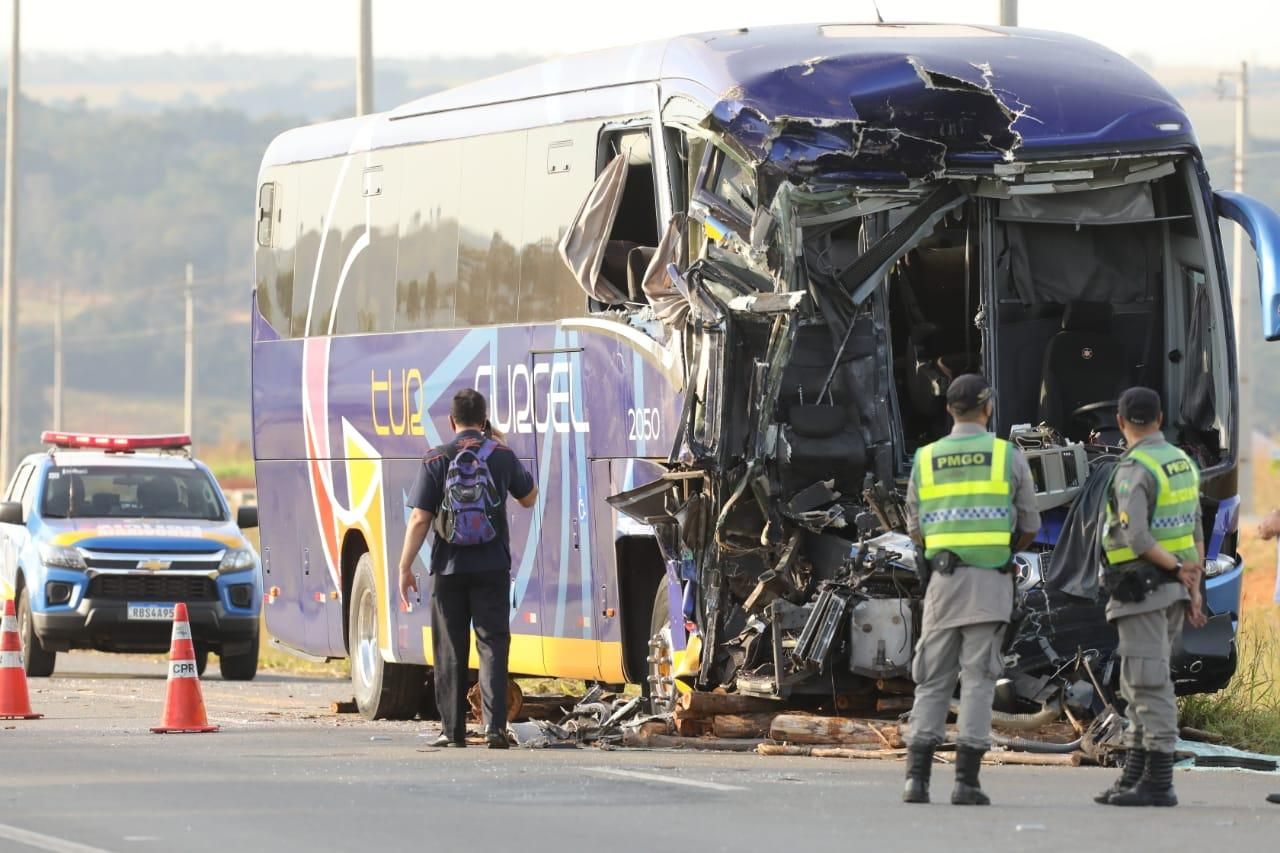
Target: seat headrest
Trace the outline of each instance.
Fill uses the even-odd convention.
[[[1100,333],[1110,333],[1114,311],[1113,305],[1107,302],[1085,301],[1081,300],[1068,303],[1064,313],[1061,327],[1063,331],[1080,331]]]

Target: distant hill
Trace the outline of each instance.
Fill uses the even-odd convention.
[[[350,58],[248,56],[231,54],[197,55],[160,54],[155,56],[70,58],[51,55],[23,59],[23,94],[53,106],[77,105],[149,114],[166,109],[208,107],[241,111],[256,119],[286,112],[313,122],[354,113],[354,60]],[[497,56],[493,57],[407,60],[379,59],[375,73],[375,107],[386,110],[411,99],[472,80],[497,74],[538,61],[536,56]]]

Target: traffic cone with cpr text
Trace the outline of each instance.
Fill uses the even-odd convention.
[[[154,733],[197,733],[218,731],[218,726],[209,724],[200,690],[194,648],[186,603],[177,603],[175,607],[166,698],[161,724],[150,729]]]
[[[3,620],[0,626],[0,719],[38,719],[44,715],[32,713],[23,661],[23,653],[13,599],[6,599],[4,603]]]

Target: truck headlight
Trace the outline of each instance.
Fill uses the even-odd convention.
[[[219,566],[219,572],[235,572],[250,569],[256,564],[253,552],[248,549],[230,549],[224,555]]]
[[[86,570],[87,566],[80,551],[76,548],[48,543],[40,544],[39,549],[42,561],[45,566],[78,570]]]

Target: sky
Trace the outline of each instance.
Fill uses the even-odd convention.
[[[569,53],[704,30],[783,23],[876,20],[874,0],[716,0],[652,0],[624,2],[605,0],[373,0],[374,56],[394,58],[437,56],[482,56],[505,52],[538,55]],[[357,0],[26,0],[21,4],[23,52],[108,55],[208,52],[339,56],[354,54]],[[1246,0],[1020,0],[1019,25],[1070,32],[1098,41],[1125,55],[1143,54],[1161,65],[1229,67],[1242,60],[1280,66],[1280,4]],[[999,0],[878,0],[879,10],[887,22],[940,21],[979,24],[998,22]],[[0,3],[1,49],[7,52],[9,3]]]

